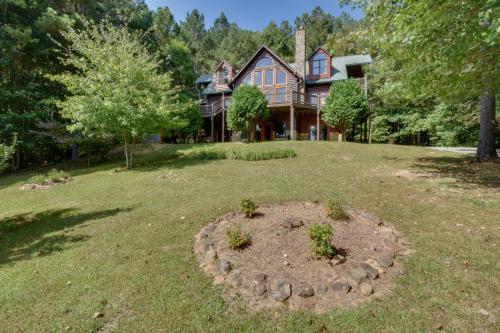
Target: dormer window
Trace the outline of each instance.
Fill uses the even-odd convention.
[[[218,75],[218,84],[220,85],[224,85],[228,84],[229,80],[228,79],[229,75],[229,71],[227,67],[225,66],[223,66],[219,72]]]
[[[327,73],[327,56],[323,53],[318,53],[313,56],[312,61],[312,69],[313,75],[321,76],[322,75],[326,75]]]

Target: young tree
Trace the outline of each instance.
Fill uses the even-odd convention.
[[[12,157],[15,151],[16,143],[17,140],[15,136],[14,139],[11,145],[5,144],[0,143],[0,173],[2,173],[9,165],[9,161]]]
[[[384,0],[342,0],[343,3],[355,3],[364,5],[370,25],[367,36],[381,60],[394,63],[402,74],[397,79],[414,95],[419,94],[436,95],[445,100],[453,102],[462,98],[474,98],[479,101],[480,127],[476,159],[481,160],[497,157],[495,146],[495,138],[498,125],[496,118],[496,96],[500,85],[498,60],[500,35],[498,29],[500,22],[498,1],[492,0],[458,1],[453,0],[431,1],[409,0],[402,1]]]
[[[332,84],[330,91],[322,110],[323,111],[322,118],[325,122],[332,126],[340,128],[342,135],[342,140],[346,142],[346,134],[347,130],[350,126],[363,120],[366,116],[368,110],[367,101],[357,81],[353,80],[345,80],[341,81],[338,81]]]
[[[120,137],[124,144],[126,168],[133,167],[133,144],[146,134],[154,133],[167,127],[175,127],[176,123],[170,115],[178,106],[177,91],[172,87],[170,73],[158,74],[159,62],[149,54],[141,42],[142,35],[130,32],[126,26],[117,28],[106,20],[98,25],[85,21],[83,31],[70,29],[62,34],[70,43],[72,48],[66,49],[61,60],[65,65],[74,67],[76,72],[67,72],[50,77],[66,86],[70,95],[63,101],[59,103],[62,115],[72,121],[69,130],[99,136],[110,134]]]
[[[258,121],[262,119],[266,120],[269,116],[269,111],[267,105],[267,101],[265,96],[259,88],[255,86],[250,86],[242,85],[235,90],[232,96],[227,115],[227,120],[228,128],[234,131],[247,131],[251,134],[250,141],[255,141],[255,128]]]

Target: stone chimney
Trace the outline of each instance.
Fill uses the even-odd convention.
[[[297,28],[296,33],[295,56],[295,65],[297,73],[305,80],[306,70],[306,36],[304,28],[301,26]]]

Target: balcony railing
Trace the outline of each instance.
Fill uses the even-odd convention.
[[[303,93],[295,91],[291,93],[266,93],[265,95],[269,106],[290,105],[312,108],[317,108],[319,100],[321,106],[324,102],[324,99],[316,94]],[[200,101],[200,110],[203,117],[212,117],[222,112],[225,107],[226,111],[230,103],[230,97],[225,97],[224,100],[220,99],[210,104],[205,101]]]

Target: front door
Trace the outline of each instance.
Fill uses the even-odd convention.
[[[261,141],[272,141],[273,139],[273,123],[271,122],[265,122],[267,123],[263,123],[260,128],[261,129],[260,136]]]
[[[317,130],[317,126],[315,125],[310,125],[309,128],[309,140],[312,141],[317,141],[317,134],[318,136]]]

